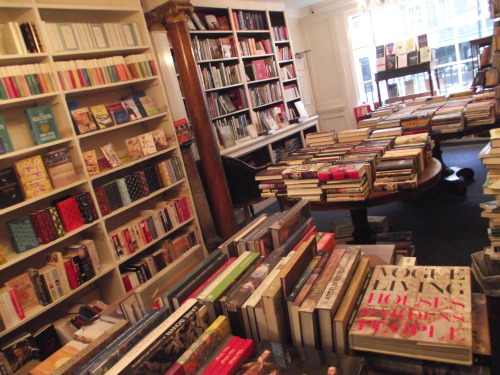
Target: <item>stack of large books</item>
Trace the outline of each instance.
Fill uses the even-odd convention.
[[[361,128],[359,129],[343,130],[338,133],[338,136],[339,142],[351,142],[362,141],[368,138],[371,132],[371,129],[367,128]]]
[[[464,110],[464,116],[468,127],[469,126],[474,126],[478,125],[491,124],[495,123],[496,117],[496,102],[493,98],[488,100],[475,101],[468,104]]]
[[[308,163],[291,166],[282,171],[283,181],[286,186],[287,195],[292,198],[299,198],[311,201],[319,201],[323,196],[323,191],[320,185],[320,181],[318,177],[318,172],[323,169],[327,164],[320,162],[318,163]]]
[[[377,129],[373,130],[370,136],[370,139],[391,139],[396,137],[402,135],[402,129],[399,125],[397,127]]]
[[[308,147],[323,146],[328,146],[336,144],[338,140],[335,130],[330,131],[310,133],[306,133],[305,142]]]
[[[370,227],[370,232],[375,233],[389,232],[390,226],[389,221],[387,216],[368,216],[368,223]]]
[[[364,163],[347,163],[347,164],[328,166],[318,173],[318,177],[323,183],[321,187],[325,193],[326,199],[329,202],[354,201],[365,200],[370,191],[370,185],[367,176],[367,169]]]
[[[372,130],[377,127],[377,124],[383,119],[380,117],[373,117],[373,116],[370,118],[364,119],[358,122],[357,127],[358,128],[367,128]]]
[[[464,121],[462,112],[461,110],[457,112],[441,113],[437,112],[431,119],[431,129],[434,134],[451,133],[462,131],[464,128]]]
[[[410,114],[400,119],[400,121],[403,135],[419,133],[428,132],[429,128],[430,120],[430,115],[426,112],[418,114]]]
[[[269,167],[265,170],[260,172],[255,176],[255,180],[260,184],[258,186],[261,192],[261,196],[265,197],[286,196],[287,193],[286,186],[283,181],[283,177],[281,173],[285,168],[283,167],[276,168],[272,167]]]

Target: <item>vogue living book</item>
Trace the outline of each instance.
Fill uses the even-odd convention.
[[[350,330],[349,335],[350,344],[353,349],[452,363],[470,365],[472,361],[471,284],[470,267],[420,266],[405,266],[375,266],[374,272]]]

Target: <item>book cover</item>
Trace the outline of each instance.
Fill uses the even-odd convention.
[[[25,198],[27,199],[46,194],[52,190],[52,188],[49,177],[40,155],[36,155],[25,159],[19,160],[13,164]]]
[[[155,145],[155,141],[151,132],[150,132],[139,135],[138,138],[139,142],[143,155],[149,155],[153,154],[157,152]]]
[[[190,142],[194,139],[194,135],[189,124],[187,119],[183,117],[183,119],[176,120],[174,121],[174,125],[176,132],[177,138],[180,145],[186,144]]]
[[[65,231],[67,233],[79,227],[84,225],[84,223],[77,201],[75,197],[70,197],[57,202],[56,201],[55,205]]]
[[[372,277],[349,332],[349,339],[352,348],[361,350],[443,362],[471,365],[472,361],[471,290],[470,267],[420,266],[405,267],[386,265],[375,267]],[[384,314],[383,311],[394,311],[395,314]]]
[[[99,168],[97,156],[95,150],[90,150],[82,152],[82,153],[85,163],[86,169],[89,175],[90,176],[99,174]]]
[[[143,155],[141,146],[139,142],[138,136],[126,139],[126,143],[127,151],[131,160],[136,160],[142,157]]]
[[[165,150],[169,147],[167,138],[163,129],[158,129],[151,132],[151,133],[153,137],[155,145],[157,151]]]
[[[31,222],[28,216],[24,216],[7,222],[7,226],[9,230],[10,235],[12,239],[15,251],[19,253],[33,248],[38,246],[39,244],[37,240],[35,232]]]
[[[111,104],[105,106],[115,125],[117,125],[122,124],[131,121],[129,114],[127,112],[123,106],[120,102],[119,102]]]
[[[148,116],[152,116],[160,113],[159,112],[159,111],[152,99],[149,96],[145,95],[139,97],[139,100],[143,107],[147,115]]]
[[[111,168],[114,168],[122,164],[120,159],[115,152],[114,149],[113,144],[109,143],[100,148],[105,158],[109,164]]]
[[[43,155],[44,162],[51,179],[52,185],[55,188],[59,188],[78,181],[78,177],[70,156],[68,148],[61,148],[50,152]]]
[[[98,219],[98,214],[90,194],[89,192],[84,192],[76,195],[75,194],[75,198],[77,202],[80,213],[85,224],[91,223]]]
[[[10,167],[4,169],[0,169],[0,209],[5,208],[10,206],[21,202],[24,200],[21,188],[16,176],[14,168]]]
[[[52,111],[51,107],[47,105],[30,108],[26,108],[25,112],[32,131],[33,136],[35,140],[36,144],[42,144],[54,141],[60,138]]]
[[[114,125],[114,124],[105,106],[106,105],[101,104],[100,105],[90,106],[90,110],[99,129],[104,129]]]
[[[0,114],[0,154],[4,154],[7,153],[12,152],[14,151],[8,131],[4,116]]]
[[[121,103],[123,107],[128,115],[129,119],[129,121],[134,121],[142,118],[143,117],[140,112],[136,104],[133,99],[126,99],[121,101]]]
[[[21,371],[27,371],[26,367],[30,361],[37,361],[41,360],[39,347],[36,344],[36,342],[33,338],[32,334],[27,333],[5,345],[0,349],[5,355],[9,362],[10,366],[15,373],[21,373]]]
[[[301,200],[289,210],[284,212],[279,220],[270,226],[273,244],[273,248],[276,249],[285,242],[288,237],[304,222],[311,216],[310,211],[310,202],[303,200]]]
[[[96,124],[94,120],[88,107],[83,107],[81,108],[74,109],[70,111],[70,112],[76,128],[78,134],[84,134],[88,132],[93,131],[98,129]]]
[[[25,272],[13,278],[6,281],[3,285],[9,288],[13,288],[15,291],[20,304],[24,312],[27,313],[40,305],[37,298],[34,286],[28,273]]]

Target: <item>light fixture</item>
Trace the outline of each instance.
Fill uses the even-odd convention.
[[[359,0],[358,3],[358,8],[362,11],[368,11],[373,9],[374,8],[386,5],[392,4],[398,1],[399,0]]]

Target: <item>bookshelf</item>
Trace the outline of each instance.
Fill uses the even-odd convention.
[[[241,154],[239,149],[249,144],[272,142],[272,133],[297,128],[299,117],[294,104],[301,100],[299,83],[297,78],[292,44],[287,32],[286,16],[281,10],[227,8],[195,6],[194,14],[188,24],[194,53],[197,62],[200,81],[204,89],[206,101],[215,135],[222,153],[226,155]],[[153,40],[158,56],[162,56],[159,61],[164,81],[175,85],[177,74],[167,36],[158,31],[153,31]],[[169,101],[176,103],[180,113],[186,113],[182,101],[182,89],[174,89],[177,93],[169,91]],[[255,133],[250,128],[255,126]]]
[[[87,238],[94,241],[101,266],[96,275],[48,305],[41,305],[27,312],[23,320],[0,331],[0,339],[3,344],[23,332],[34,332],[43,325],[58,318],[72,303],[84,303],[91,299],[100,299],[109,304],[126,295],[126,287],[122,279],[125,268],[165,246],[165,242],[176,238],[184,233],[191,233],[201,247],[196,250],[196,258],[203,258],[206,253],[173,124],[173,120],[163,83],[154,69],[157,65],[139,0],[80,1],[76,0],[21,0],[16,2],[0,1],[0,24],[27,24],[35,25],[41,47],[40,51],[19,53],[5,49],[4,42],[0,51],[0,78],[4,84],[6,78],[15,76],[19,70],[26,79],[32,68],[36,78],[51,78],[53,86],[45,90],[39,82],[38,92],[31,85],[25,95],[0,97],[0,110],[14,150],[0,153],[0,170],[13,167],[16,162],[62,148],[68,148],[76,174],[75,181],[0,209],[0,245],[7,260],[0,267],[0,285],[24,272],[27,267],[40,268],[46,265],[48,253],[57,252],[65,253],[65,248]],[[53,201],[87,192],[96,210],[93,219],[53,240],[17,253],[6,223],[47,208]],[[116,103],[134,93],[143,93],[152,99],[157,110],[140,118],[83,133],[73,122],[72,105],[81,108]],[[131,176],[141,176],[140,172],[163,162],[168,171],[159,188],[142,191],[140,196],[108,212],[104,212],[98,192],[100,187]],[[111,240],[113,234],[134,222],[147,217],[160,206],[168,208],[170,223],[158,226],[159,221],[154,223],[156,233],[152,238],[143,240],[134,251],[127,251],[119,257]],[[40,145],[35,142],[25,110],[45,105],[50,107],[58,134],[58,139]],[[132,160],[125,140],[162,130],[169,145],[164,147],[155,146],[153,152]],[[112,145],[121,164],[113,168],[100,161],[98,174],[89,173],[83,153],[95,149],[98,159],[104,159],[100,149],[108,144]],[[140,286],[158,283],[160,278],[178,274],[187,262],[179,252],[178,262],[174,261]]]

